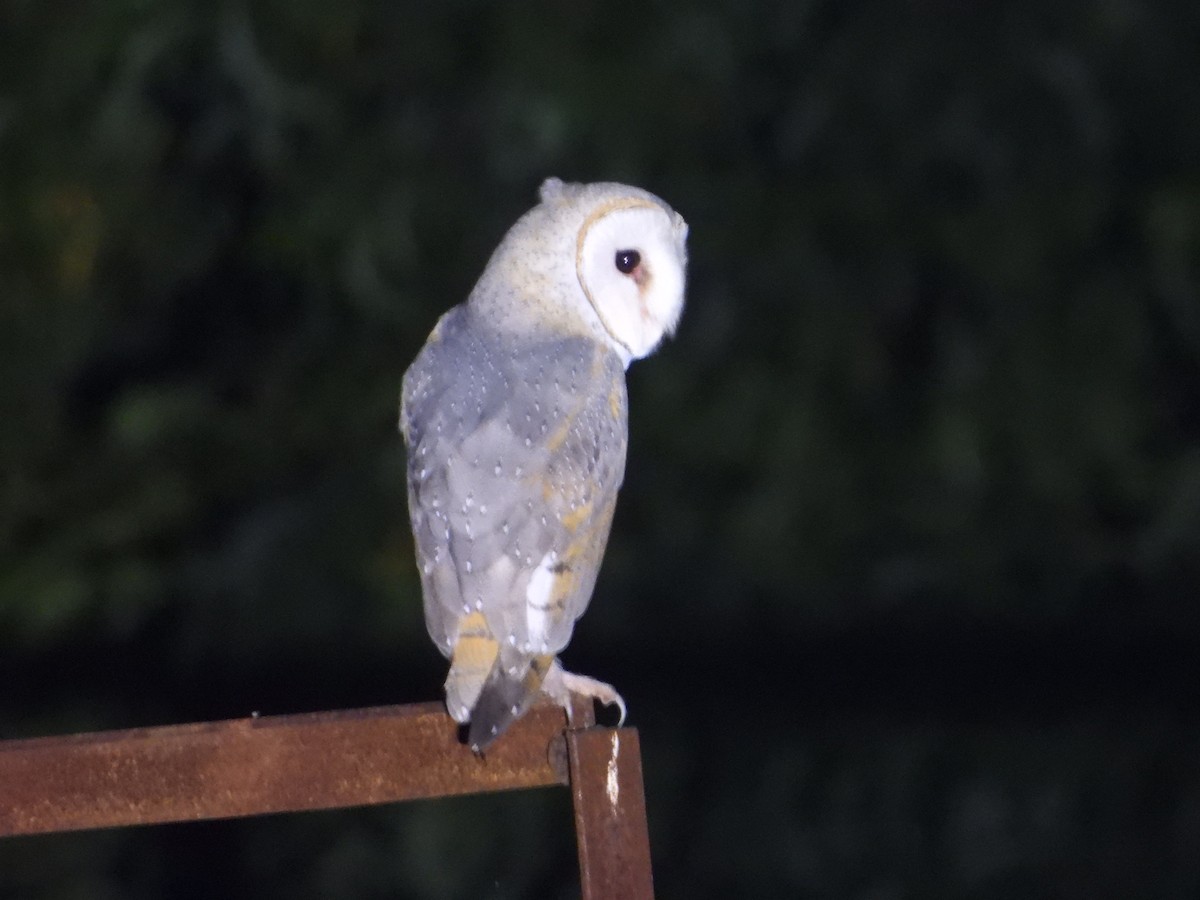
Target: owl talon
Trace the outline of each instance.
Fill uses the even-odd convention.
[[[627,710],[626,705],[622,697],[616,695],[613,702],[618,706],[619,712],[619,719],[616,727],[620,728],[623,726],[627,716]]]
[[[570,694],[576,694],[598,701],[607,706],[617,706],[620,715],[617,727],[621,727],[627,718],[627,707],[621,695],[609,684],[590,677],[565,671],[556,665],[557,677],[548,690],[545,683],[543,689],[567,709],[569,719],[571,714]],[[547,676],[547,684],[552,680]]]

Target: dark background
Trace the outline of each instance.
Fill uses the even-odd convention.
[[[400,377],[440,313],[464,298],[505,228],[532,203],[542,177],[635,182],[665,197],[691,224],[689,301],[677,339],[629,371],[632,437],[627,478],[595,599],[564,662],[618,686],[642,735],[656,880],[661,897],[996,898],[1196,897],[1200,892],[1200,441],[1200,7],[1191,2],[589,2],[525,4],[4,0],[0,15],[0,735],[14,737],[437,699],[446,666],[425,636],[406,514],[403,449],[396,427]],[[0,841],[0,896],[55,898],[569,897],[578,892],[567,795],[548,791],[480,799]]]

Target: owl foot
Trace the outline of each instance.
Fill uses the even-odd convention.
[[[627,715],[627,708],[624,700],[611,685],[590,677],[565,671],[556,659],[542,684],[542,690],[567,711],[569,722],[572,716],[571,693],[597,700],[607,706],[617,706],[620,715],[617,727],[623,725]]]

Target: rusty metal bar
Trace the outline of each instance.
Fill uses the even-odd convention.
[[[562,709],[549,705],[534,707],[480,758],[459,742],[456,727],[439,702],[304,715],[268,717],[0,742],[0,836],[358,806],[421,798],[568,784]]]
[[[0,742],[0,836],[243,816],[367,805],[415,799],[566,784],[572,787],[583,900],[652,900],[653,892],[638,733],[632,728],[595,728],[592,702],[577,698],[572,709],[573,728],[565,731],[563,710],[550,704],[534,707],[480,758],[459,741],[457,727],[437,703],[289,716],[267,717]]]
[[[653,900],[653,886],[639,740],[636,728],[593,728],[566,732],[583,900]]]

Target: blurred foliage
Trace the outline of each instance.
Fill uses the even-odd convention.
[[[689,305],[677,341],[630,371],[632,452],[606,565],[567,662],[619,685],[643,734],[657,883],[663,896],[1013,897],[1195,896],[1200,825],[1197,578],[1200,571],[1200,20],[1195,4],[1121,1],[982,5],[939,2],[392,4],[135,2],[7,3],[0,9],[0,659],[5,737],[437,697],[444,666],[425,636],[408,532],[396,412],[400,377],[438,315],[465,296],[493,246],[546,176],[639,183],[668,199],[692,224]],[[538,795],[8,842],[0,847],[0,894],[54,898],[258,896],[560,897],[576,891],[565,799]]]

